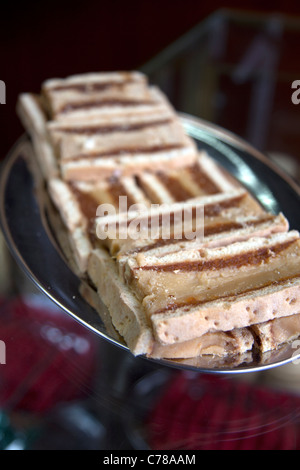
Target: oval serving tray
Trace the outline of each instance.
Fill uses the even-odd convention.
[[[28,139],[25,134],[17,142],[9,153],[2,167],[0,185],[0,221],[2,230],[8,245],[15,259],[21,268],[37,287],[68,314],[107,341],[128,351],[127,347],[108,322],[102,319],[81,294],[85,282],[78,278],[62,253],[50,226],[47,214],[47,205],[36,181],[35,165],[28,153]],[[253,194],[266,209],[274,213],[283,212],[289,221],[291,229],[300,230],[300,188],[292,179],[288,177],[264,155],[235,135],[205,121],[181,113],[181,118],[186,131],[196,142],[200,149],[206,150],[223,168],[229,172]],[[208,373],[245,373],[272,368],[297,360],[300,356],[300,350],[296,348],[294,342],[274,351],[260,355],[247,354],[243,356],[222,359],[205,356],[193,359],[181,360],[159,360],[147,359],[160,365]],[[103,318],[109,319],[105,306],[101,305],[103,312]]]

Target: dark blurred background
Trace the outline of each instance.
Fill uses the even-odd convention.
[[[87,0],[83,2],[67,0],[9,2],[1,0],[0,9],[0,79],[6,83],[6,104],[0,105],[0,163],[18,137],[24,132],[15,111],[18,94],[27,91],[38,93],[44,79],[86,72],[141,69],[148,74],[151,82],[160,86],[178,111],[187,112],[231,130],[264,151],[300,182],[300,106],[292,103],[292,82],[300,79],[300,0],[275,0],[271,3],[259,0],[229,1],[225,4],[220,0]],[[0,449],[135,449],[144,448],[145,429],[155,433],[151,445],[159,449],[163,444],[175,450],[179,439],[191,448],[241,448],[275,450],[300,450],[300,365],[291,364],[263,373],[248,374],[243,381],[233,381],[233,377],[208,378],[174,371],[175,382],[160,402],[152,421],[153,403],[149,398],[154,391],[160,392],[171,370],[156,370],[156,365],[142,359],[137,359],[94,335],[34,291],[31,282],[27,283],[11,259],[0,231],[0,326],[1,338],[7,346],[8,365],[1,365],[0,388]],[[172,439],[163,441],[154,431],[157,422],[166,423],[165,436],[173,435]],[[178,410],[186,419],[177,427],[177,406],[179,402],[183,405]],[[267,385],[269,390],[258,393],[257,385]],[[283,395],[273,394],[272,388],[285,391]],[[208,399],[212,409],[205,407]]]
[[[7,88],[6,105],[0,105],[0,160],[4,157],[15,140],[23,131],[15,112],[15,105],[18,94],[23,91],[38,92],[44,79],[56,76],[62,77],[79,72],[134,69],[140,68],[176,40],[196,26],[194,48],[201,60],[196,72],[210,75],[204,84],[209,87],[205,92],[206,100],[197,106],[196,97],[186,95],[179,97],[170,91],[174,83],[165,89],[176,107],[217,123],[239,134],[265,150],[290,154],[296,158],[300,158],[298,130],[300,108],[291,103],[291,82],[300,77],[298,54],[300,47],[300,26],[298,31],[300,3],[294,0],[275,0],[271,3],[257,0],[232,0],[225,3],[220,0],[203,1],[195,0],[113,0],[107,1],[46,0],[38,2],[1,2],[0,31],[0,50],[1,58],[0,79],[5,81]],[[234,18],[243,18],[232,21],[230,15],[222,22],[216,20],[209,37],[220,37],[215,46],[220,48],[225,23],[228,31],[221,55],[208,57],[204,39],[201,46],[201,25],[211,16],[223,16],[219,9],[230,8]],[[261,100],[263,85],[254,88],[260,69],[268,74],[267,79],[272,81],[272,89],[268,91],[268,110],[263,111],[276,118],[276,122],[268,123],[263,135],[257,135],[257,129],[249,124],[249,119],[256,120],[257,112],[261,119],[260,128],[266,127],[266,119],[257,107]],[[163,60],[146,69],[152,79],[164,88],[164,81],[157,74],[157,67],[163,69],[171,65]],[[177,71],[176,80],[183,69],[188,69],[180,54],[174,62],[174,50],[171,64]],[[268,38],[258,45],[258,56],[253,61],[252,43],[259,39],[261,32]],[[275,44],[275,58],[270,57],[267,43]],[[184,45],[183,54],[188,57],[191,50]],[[188,85],[181,77],[180,87]],[[264,66],[269,59],[271,69]],[[248,17],[254,20],[245,26]],[[194,50],[191,65],[196,54]]]

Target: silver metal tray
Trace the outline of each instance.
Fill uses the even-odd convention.
[[[36,183],[33,169],[33,163],[27,153],[28,139],[25,134],[18,141],[9,153],[2,168],[0,184],[0,221],[2,230],[8,245],[14,257],[21,268],[40,290],[72,317],[104,339],[128,351],[127,347],[113,330],[85,300],[80,291],[85,282],[78,278],[66,260],[53,234],[47,214],[47,207]],[[208,151],[210,155],[248,189],[260,202],[268,210],[275,213],[282,211],[290,222],[291,229],[300,230],[300,187],[280,170],[265,156],[241,139],[232,134],[202,120],[186,115],[180,115],[187,133],[194,138],[200,148]],[[286,345],[275,351],[261,355],[249,354],[242,357],[234,357],[223,359],[202,356],[196,359],[186,360],[152,360],[160,366],[166,366],[202,372],[223,374],[252,372],[267,369],[295,361],[300,357],[300,350],[294,346],[299,344],[296,342]],[[104,304],[103,307],[104,318],[108,318]]]

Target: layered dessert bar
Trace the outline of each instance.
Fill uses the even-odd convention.
[[[250,192],[234,179],[186,134],[181,120],[165,95],[148,81],[144,74],[133,72],[92,73],[44,81],[39,94],[24,93],[19,97],[17,110],[31,141],[51,202],[48,206],[54,231],[76,266],[76,273],[89,283],[87,298],[100,314],[102,301],[109,312],[111,326],[134,354],[157,358],[191,359],[198,363],[200,358],[225,357],[249,358],[254,350],[263,353],[277,348],[282,344],[296,339],[300,334],[300,240],[298,231],[289,229],[289,223],[284,214],[267,212]]]

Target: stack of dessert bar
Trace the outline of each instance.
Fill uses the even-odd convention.
[[[221,168],[186,135],[182,122],[163,93],[149,84],[146,77],[137,71],[78,75],[44,82],[39,95],[24,93],[18,98],[18,113],[29,135],[52,202],[59,214],[80,276],[87,277],[108,310],[114,327],[123,338],[133,354],[159,358],[193,358],[203,355],[223,356],[241,354],[256,348],[264,353],[300,336],[300,240],[298,232],[291,230],[284,214],[273,214],[264,210],[255,198]],[[136,227],[148,227],[156,220],[156,236],[122,237],[123,231],[133,220]],[[193,237],[200,213],[202,218],[202,237]],[[114,208],[113,214],[106,215],[97,209],[109,206]],[[106,237],[99,236],[107,227],[107,220],[116,230],[106,232]],[[181,222],[186,213],[190,215],[183,234]],[[168,237],[165,232],[165,220],[169,220]]]

